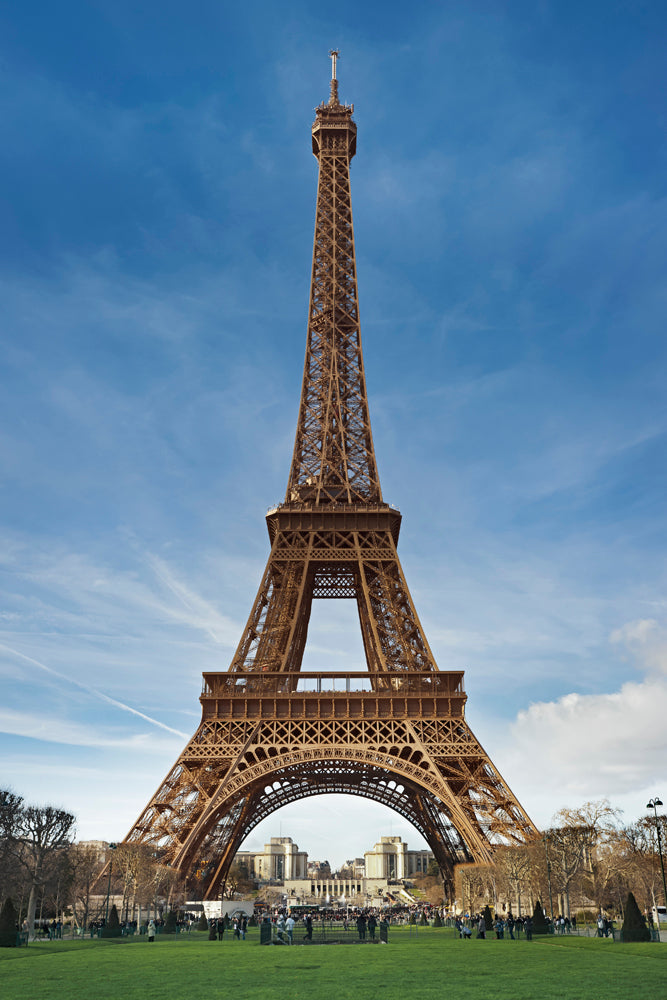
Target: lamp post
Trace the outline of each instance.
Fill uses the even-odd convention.
[[[106,901],[105,928],[108,924],[109,905],[111,882],[113,858],[113,854],[112,853],[110,860],[107,892]],[[109,843],[109,849],[113,852],[117,847],[117,843]]]
[[[551,865],[549,857],[548,844],[548,837],[546,831],[543,836],[545,848],[547,872],[548,885],[550,904],[550,913],[552,925],[553,925],[553,906],[551,882]]]
[[[662,842],[661,838],[660,825],[657,812],[657,807],[664,805],[657,795],[646,804],[648,809],[653,809],[654,813],[658,843],[658,849],[662,874],[663,888],[666,910],[667,908],[667,885],[665,877],[665,872],[662,851]],[[657,916],[658,928],[660,927],[659,913]]]

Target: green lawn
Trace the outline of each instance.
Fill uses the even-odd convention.
[[[391,928],[389,945],[258,946],[258,930],[251,931],[246,941],[209,942],[203,933],[158,939],[150,945],[145,939],[90,940],[34,943],[23,949],[0,949],[0,994],[7,1000],[225,1000],[334,1000],[445,1000],[627,1000],[636,996],[644,1000],[667,1000],[667,944],[614,944],[610,939],[544,938],[532,941],[458,940],[450,931],[420,928],[417,934]]]

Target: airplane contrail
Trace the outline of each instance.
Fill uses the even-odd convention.
[[[161,722],[105,694],[90,686],[72,678],[19,651],[0,643],[0,649],[39,668],[47,673],[79,688],[107,703],[136,716],[166,731],[185,739],[189,739],[188,735]]]

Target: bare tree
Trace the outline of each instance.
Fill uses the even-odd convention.
[[[15,859],[15,850],[23,801],[22,797],[7,789],[0,789],[0,902],[9,896],[17,897],[21,895],[21,881]]]
[[[72,814],[52,806],[28,806],[21,808],[16,836],[11,848],[14,857],[27,875],[29,890],[27,920],[29,928],[33,931],[38,894],[50,872],[49,867],[54,862],[62,860],[64,851],[71,843],[75,820]]]
[[[655,821],[650,817],[645,817],[626,827],[618,832],[619,853],[627,872],[627,880],[642,909],[649,911],[658,904],[662,905],[663,890],[660,863],[658,856]],[[667,843],[667,818],[662,815],[659,820],[663,837]]]
[[[69,897],[75,919],[85,931],[88,925],[91,914],[91,899],[96,882],[104,864],[104,858],[98,847],[92,844],[72,844],[68,852],[68,857],[71,875]]]
[[[489,866],[481,864],[467,864],[456,866],[455,875],[457,894],[461,899],[462,909],[472,914],[478,911],[488,901],[490,893],[489,884]]]
[[[598,853],[616,828],[615,824],[619,816],[619,811],[613,808],[606,799],[586,803],[577,809],[562,809],[554,817],[559,824],[546,832],[551,868],[557,888],[564,898],[565,916],[570,917],[570,897],[572,886],[584,875],[590,888],[594,888],[597,863],[599,875],[601,870],[598,860]]]
[[[516,912],[518,916],[522,916],[522,896],[527,903],[526,895],[529,890],[531,870],[531,859],[530,854],[526,847],[522,846],[504,846],[497,849],[494,865],[497,872],[499,889],[506,895],[511,909],[512,903],[516,903]]]

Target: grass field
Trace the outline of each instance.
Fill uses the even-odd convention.
[[[391,928],[389,945],[315,945],[299,947],[258,946],[258,930],[251,931],[246,941],[209,942],[204,933],[160,938],[150,945],[145,939],[129,939],[39,942],[22,949],[0,949],[0,996],[5,1000],[248,1000],[317,1000],[331,997],[340,1000],[436,1000],[595,1000],[667,1000],[667,946],[659,944],[617,944],[608,939],[566,937],[517,941],[461,941],[446,930],[420,929],[416,937],[403,928]]]

